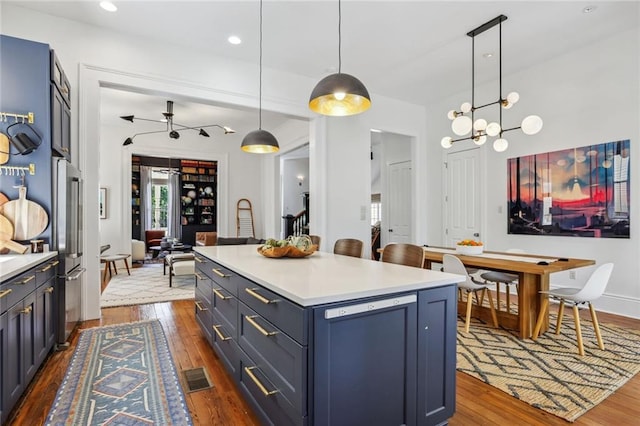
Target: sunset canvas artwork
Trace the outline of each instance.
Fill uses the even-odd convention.
[[[629,238],[630,232],[630,140],[623,140],[508,159],[508,233],[513,234],[547,235],[613,238]]]

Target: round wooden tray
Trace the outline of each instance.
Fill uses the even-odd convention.
[[[266,257],[271,258],[283,258],[281,257],[299,258],[306,257],[312,254],[317,250],[317,246],[313,245],[309,251],[303,251],[293,246],[279,247],[272,247],[266,248],[265,246],[261,246],[257,248],[258,253]]]

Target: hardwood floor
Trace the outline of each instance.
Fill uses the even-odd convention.
[[[214,385],[209,389],[186,394],[187,403],[195,425],[259,425],[258,421],[224,369],[218,358],[202,336],[194,317],[193,300],[124,307],[102,309],[102,319],[84,322],[80,328],[85,328],[157,318],[162,323],[177,370],[205,366]],[[520,401],[463,373],[457,373],[457,399],[456,414],[449,420],[451,426],[470,425],[565,425],[570,423]],[[72,336],[70,349],[52,353],[39,372],[9,421],[13,425],[43,425],[77,343],[78,333]],[[618,391],[576,421],[575,425],[607,425],[626,426],[637,425],[640,418],[640,375],[636,375]],[[600,322],[629,327],[640,328],[640,321],[627,318],[599,313]]]

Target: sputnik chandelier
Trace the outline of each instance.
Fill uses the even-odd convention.
[[[120,118],[133,123],[136,120],[156,122],[166,123],[166,129],[162,130],[137,133],[125,140],[122,146],[125,146],[133,144],[133,139],[138,136],[150,134],[168,132],[170,139],[178,139],[180,136],[180,132],[188,130],[198,130],[200,136],[207,137],[211,136],[203,129],[211,127],[217,127],[223,130],[225,134],[235,133],[235,131],[229,127],[216,124],[197,126],[185,126],[174,122],[173,119],[174,115],[173,110],[173,101],[169,100],[167,102],[167,111],[162,113],[165,119],[158,119],[160,120],[135,117],[134,115],[120,116]]]
[[[519,127],[504,128],[502,121],[502,110],[511,108],[519,99],[519,94],[511,91],[506,97],[502,98],[502,22],[508,18],[504,15],[500,15],[466,34],[472,38],[472,101],[461,104],[460,111],[450,110],[446,116],[452,121],[451,127],[454,133],[462,138],[454,139],[448,136],[441,139],[441,146],[446,149],[450,148],[455,142],[471,140],[477,145],[482,145],[487,141],[487,137],[497,137],[493,143],[494,150],[501,153],[508,148],[508,141],[503,137],[503,133],[519,129],[527,135],[537,134],[542,128],[543,122],[539,116],[531,115],[524,118]],[[475,104],[475,37],[498,24],[499,27],[499,91],[497,100],[479,106]],[[499,118],[497,122],[489,122],[482,118],[476,118],[476,111],[493,105],[497,105],[499,110]]]

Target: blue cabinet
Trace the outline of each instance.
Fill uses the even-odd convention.
[[[272,289],[268,289],[209,259],[202,259],[197,263],[199,288],[200,276],[211,285],[208,300],[201,302],[201,289],[196,289],[196,316],[202,328],[203,324],[198,306],[211,306],[211,330],[204,330],[204,334],[245,397],[263,424],[274,425],[432,425],[446,423],[455,410],[456,310],[454,284],[422,290],[307,307],[300,306],[283,297]]]
[[[418,414],[418,424],[444,424],[454,414],[455,408],[456,368],[456,326],[457,314],[456,289],[453,285],[419,292],[418,327],[418,363],[417,368],[418,388],[417,392]]]
[[[313,352],[314,400],[313,425],[416,425],[416,394],[417,296],[415,292],[387,297],[326,306],[314,309],[314,348]]]

